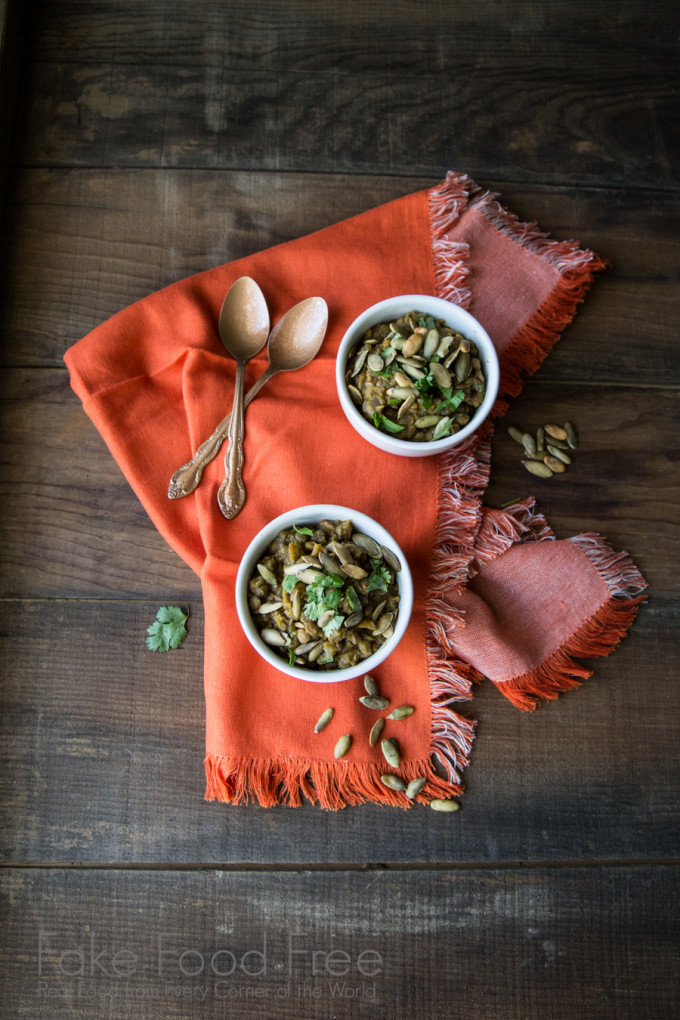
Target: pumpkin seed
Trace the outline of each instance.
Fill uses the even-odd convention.
[[[350,749],[352,742],[352,737],[348,734],[347,734],[340,737],[335,745],[334,756],[337,759],[344,757]]]
[[[564,425],[565,432],[567,433],[567,441],[570,449],[575,449],[578,447],[578,437],[575,430],[573,426],[570,422],[565,422]]]
[[[300,619],[302,607],[302,599],[301,592],[297,586],[292,593],[291,607],[293,618],[296,621]]]
[[[365,570],[357,564],[351,563],[346,563],[342,569],[346,575],[353,579],[360,580],[368,575],[366,570]]]
[[[367,553],[371,558],[378,559],[382,556],[380,544],[372,538],[362,533],[355,533],[352,538],[353,543]]]
[[[352,563],[352,556],[347,546],[343,543],[337,540],[332,543],[332,548],[335,555],[342,566],[348,563]]]
[[[357,626],[363,619],[363,613],[360,611],[356,611],[358,612],[353,613],[345,619],[344,624],[345,628],[351,629]]]
[[[444,434],[451,423],[451,418],[447,416],[440,418],[440,419],[434,430],[432,437],[433,441],[443,437]]]
[[[389,739],[382,740],[381,747],[383,755],[388,764],[395,768],[399,767],[401,763],[401,760],[398,748],[395,741],[391,738]]]
[[[527,433],[523,433],[522,438],[522,444],[527,454],[531,456],[537,453],[537,445],[534,437]]]
[[[286,635],[272,628],[265,628],[259,633],[265,643],[274,646],[287,646],[290,642]]]
[[[427,780],[421,777],[413,780],[406,786],[405,795],[410,799],[414,799],[422,791],[426,784]]]
[[[348,384],[348,391],[352,399],[356,404],[360,406],[363,402],[363,397],[360,390],[355,386],[351,384]]]
[[[369,735],[369,743],[371,747],[375,746],[385,725],[385,720],[381,717],[377,719],[372,728]]]
[[[403,363],[404,370],[409,378],[409,385],[413,385],[410,379],[417,380],[425,379],[426,374],[422,369],[407,362]]]
[[[406,782],[399,776],[392,774],[384,774],[380,776],[382,784],[390,789],[401,792],[405,791],[407,787]]]
[[[460,808],[460,804],[453,800],[434,799],[429,803],[430,808],[436,811],[443,812],[457,812]]]
[[[258,613],[263,614],[274,612],[276,610],[282,608],[283,602],[280,601],[276,602],[267,602],[261,605],[258,610]]]
[[[572,463],[572,458],[563,450],[549,443],[547,447],[548,452],[555,458],[559,460],[564,464],[567,465]]]
[[[388,719],[395,720],[401,720],[411,716],[414,712],[414,707],[409,705],[403,705],[394,709],[387,717]]]
[[[370,674],[366,674],[363,681],[366,692],[369,696],[379,696],[379,687],[374,677]]]
[[[356,359],[353,371],[351,376],[355,376],[360,373],[369,354],[370,348],[364,347],[359,353]]]
[[[440,341],[440,336],[439,331],[435,328],[431,328],[426,334],[423,346],[423,357],[430,358],[436,351]]]
[[[330,574],[341,575],[343,570],[342,566],[338,560],[324,552],[321,552],[319,556],[322,565]]]
[[[360,702],[366,707],[373,710],[382,710],[389,706],[389,700],[379,695],[366,695],[359,698]]]
[[[320,640],[313,640],[303,644],[294,649],[296,655],[306,655],[322,643]]]
[[[409,376],[404,373],[400,371],[395,371],[392,376],[394,383],[399,386],[406,387],[411,387],[411,380]]]
[[[401,564],[397,556],[388,548],[381,545],[380,549],[383,557],[388,566],[397,574],[401,569]]]
[[[416,394],[416,389],[403,386],[392,386],[387,391],[387,396],[391,399],[405,399],[410,396]]]
[[[268,583],[273,586],[277,586],[277,581],[275,576],[270,569],[263,564],[259,563],[257,565],[257,569],[263,579]]]
[[[308,653],[307,657],[309,662],[313,662],[317,661],[320,657],[324,650],[323,642],[319,641],[317,645]]]
[[[452,386],[452,381],[450,373],[443,365],[437,362],[430,362],[429,369],[432,377],[439,387],[443,389],[448,388]]]
[[[376,353],[370,353],[367,358],[367,364],[371,371],[376,372],[382,371],[384,367],[384,362],[382,356]]]
[[[435,415],[426,415],[416,420],[415,424],[417,428],[429,428],[435,425],[440,421],[439,416]]]
[[[324,711],[317,722],[314,728],[314,732],[319,733],[326,727],[331,720],[334,714],[334,709],[331,707]]]
[[[313,584],[323,573],[313,568],[305,567],[303,564],[303,569],[299,572],[297,574],[298,579],[306,584]]]
[[[412,394],[404,400],[400,406],[397,413],[397,420],[401,419],[415,402],[416,398],[415,394]]]
[[[372,620],[376,621],[380,617],[384,610],[387,603],[386,599],[380,602],[376,607],[371,616]]]
[[[566,471],[566,467],[563,461],[554,456],[548,455],[544,457],[544,464],[554,473],[562,473]]]
[[[517,442],[521,445],[523,445],[522,439],[524,434],[520,429],[515,426],[508,426],[508,432],[511,437]]]
[[[555,424],[545,424],[544,428],[547,435],[553,438],[563,440],[567,440],[568,434],[564,428]]]
[[[389,612],[382,615],[377,622],[374,631],[374,636],[378,636],[382,634],[386,634],[387,629],[391,626],[394,616],[394,612]]]
[[[544,450],[545,446],[545,431],[543,426],[539,426],[537,430],[536,437],[536,446],[538,451]]]
[[[426,331],[423,327],[419,327],[407,338],[402,350],[405,357],[410,357],[419,351],[423,344]]]
[[[530,460],[524,460],[521,462],[528,472],[536,476],[544,478],[548,478],[552,477],[553,473],[549,466],[542,461]]]
[[[469,353],[463,351],[461,346],[461,352],[456,359],[454,369],[457,382],[461,383],[466,379],[469,374],[470,368],[470,358]]]

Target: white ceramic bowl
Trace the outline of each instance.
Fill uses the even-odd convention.
[[[393,538],[380,524],[358,511],[338,505],[316,504],[291,510],[274,519],[257,534],[245,551],[238,570],[236,582],[236,604],[238,616],[246,636],[257,652],[271,665],[285,674],[311,682],[327,683],[344,681],[368,673],[386,659],[395,649],[404,635],[410,619],[413,605],[413,586],[412,577],[405,555]],[[248,584],[257,564],[279,532],[294,525],[314,524],[324,520],[351,520],[357,529],[395,552],[401,563],[401,570],[397,573],[400,601],[393,635],[372,655],[350,668],[324,671],[304,669],[298,666],[290,665],[262,640],[253,622],[248,602]]]
[[[419,457],[435,455],[461,443],[477,429],[489,415],[497,396],[499,383],[499,366],[497,353],[488,334],[477,320],[460,306],[430,295],[413,294],[397,296],[378,302],[361,313],[348,328],[340,344],[336,364],[336,384],[341,405],[349,422],[360,435],[374,446],[386,452],[408,457]],[[460,332],[477,345],[486,377],[486,391],[484,399],[471,421],[457,433],[436,441],[419,443],[400,439],[377,429],[365,419],[349,395],[345,381],[347,362],[353,347],[360,342],[366,329],[381,322],[389,321],[412,310],[417,310],[444,320],[447,325]]]

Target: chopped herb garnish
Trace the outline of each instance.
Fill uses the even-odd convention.
[[[307,597],[303,612],[308,619],[315,621],[325,612],[329,610],[335,611],[343,597],[343,579],[337,575],[323,574],[306,588]]]
[[[299,579],[295,574],[289,574],[284,577],[282,585],[282,590],[289,593],[293,591]]]
[[[357,612],[363,607],[356,591],[352,585],[349,585],[346,590],[346,597],[352,612]]]
[[[378,590],[387,591],[392,579],[392,575],[385,565],[384,560],[370,559],[372,569],[368,579],[367,594],[374,590]]]
[[[313,537],[314,531],[307,527],[299,527],[295,524],[293,525],[294,531],[298,534]]]
[[[293,666],[295,662],[295,653],[293,649],[289,647],[288,652],[288,661],[290,666]]]
[[[448,411],[456,410],[465,398],[464,391],[459,390],[454,394],[452,394],[452,388],[448,388],[442,391],[445,398],[437,407],[437,413],[442,413]]]
[[[341,615],[335,614],[331,620],[322,627],[325,636],[328,637],[335,631],[339,630],[345,618]]]
[[[376,411],[373,415],[373,421],[376,428],[383,428],[387,431],[394,434],[401,432],[404,427],[393,422],[382,414]]]

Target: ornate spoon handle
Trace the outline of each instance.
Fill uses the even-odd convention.
[[[235,392],[228,436],[229,444],[225,458],[226,476],[218,490],[217,499],[222,514],[228,519],[233,519],[240,511],[245,503],[247,494],[242,478],[242,471],[244,460],[243,439],[244,417],[243,383],[245,371],[245,364],[238,361]]]
[[[169,483],[168,498],[177,499],[186,496],[195,490],[200,482],[204,468],[215,458],[228,434],[232,412],[221,421],[210,436],[199,447],[191,460],[176,470]],[[262,387],[275,373],[269,366],[253,385],[244,398],[243,407],[247,407]]]

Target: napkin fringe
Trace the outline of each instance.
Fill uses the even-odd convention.
[[[578,304],[583,301],[596,273],[609,264],[589,249],[580,247],[576,240],[554,240],[534,222],[523,222],[513,213],[501,205],[498,194],[480,186],[464,173],[450,171],[442,182],[429,190],[429,210],[437,294],[442,297],[467,307],[470,302],[469,289],[463,286],[467,278],[465,268],[455,275],[445,266],[454,256],[466,261],[466,252],[459,247],[457,252],[445,251],[446,234],[465,211],[474,209],[479,211],[502,233],[527,250],[551,264],[558,271],[559,279],[548,298],[513,338],[502,354],[501,365],[500,394],[515,397],[520,393],[526,376],[536,372],[556,343],[564,329],[574,317]],[[454,277],[456,284],[447,288],[447,277],[450,272]]]
[[[575,661],[576,658],[596,658],[608,655],[617,647],[636,618],[639,606],[646,599],[645,590],[648,584],[626,552],[615,551],[603,537],[596,533],[585,533],[570,539],[589,559],[609,588],[609,596],[595,614],[580,627],[562,647],[551,655],[542,663],[523,675],[502,681],[494,681],[499,690],[517,707],[526,711],[534,710],[540,699],[551,700],[557,698],[561,692],[575,688],[592,675],[591,669]]]
[[[462,793],[458,770],[465,768],[474,725],[457,716],[456,733],[447,736],[448,742],[455,741],[458,750],[455,769],[448,754],[440,748],[440,743],[447,743],[442,736],[432,750],[445,765],[448,780],[435,771],[433,761],[428,759],[404,762],[398,771],[372,763],[354,763],[350,761],[313,761],[279,757],[268,759],[241,759],[212,754],[205,756],[206,799],[241,804],[257,801],[262,807],[286,806],[299,807],[304,799],[327,810],[335,811],[370,801],[408,809],[415,803],[402,793],[388,789],[381,781],[380,776],[393,771],[407,782],[420,777],[427,779],[425,790],[414,800],[426,804],[433,799],[457,797]]]

